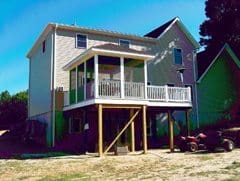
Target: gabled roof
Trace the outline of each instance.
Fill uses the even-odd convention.
[[[160,39],[172,26],[176,23],[179,27],[185,34],[186,36],[194,46],[195,48],[199,48],[201,46],[198,43],[190,33],[181,21],[179,17],[176,17],[172,19],[159,27],[148,33],[143,36],[147,37],[156,38]]]
[[[174,18],[162,25],[148,33],[144,35],[145,37],[158,38],[170,25],[171,24],[175,21],[176,17]]]
[[[133,49],[127,47],[121,46],[114,44],[110,43],[106,43],[106,44],[94,46],[91,48],[100,49],[114,51],[124,52],[133,53],[146,55],[147,54],[146,52]]]
[[[204,51],[205,52],[200,52],[197,56],[198,71],[199,69],[201,74],[201,76],[200,74],[198,81],[196,82],[200,83],[203,78],[207,73],[209,70],[221,55],[226,51],[228,54],[238,67],[240,70],[240,61],[229,45],[226,43],[216,55],[215,57],[211,56],[207,56],[210,55]]]
[[[127,58],[131,58],[143,60],[149,60],[155,57],[155,56],[145,52],[132,49],[109,43],[110,44],[106,44],[95,46],[94,46],[86,50],[82,53],[73,59],[68,62],[62,67],[63,69],[63,70],[67,71],[71,69],[77,65],[80,64],[89,58],[95,55],[95,54],[100,55],[112,56],[116,56],[120,57],[123,56]]]

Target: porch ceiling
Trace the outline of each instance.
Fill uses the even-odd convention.
[[[63,66],[63,70],[68,71],[95,55],[99,55],[116,57],[120,57],[136,59],[146,61],[154,58],[156,56],[147,53],[143,51],[140,51],[117,45],[113,44],[103,44],[105,45],[95,46],[88,49],[72,60],[68,62]]]

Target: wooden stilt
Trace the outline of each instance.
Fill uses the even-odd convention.
[[[135,125],[134,120],[131,124],[131,151],[134,152],[135,150]],[[130,109],[130,119],[134,114],[134,110],[132,109]]]
[[[170,151],[173,152],[174,152],[174,138],[173,125],[173,121],[171,112],[169,109],[168,114],[168,119],[169,125],[168,123],[169,127],[169,143]]]
[[[187,134],[189,137],[190,135],[190,119],[189,110],[186,110],[185,114],[186,118]]]
[[[137,116],[140,111],[139,109],[131,118],[121,131],[119,133],[108,147],[104,152],[104,154],[108,152],[110,149],[115,143],[124,132],[134,120],[136,116]]]
[[[103,135],[102,130],[103,132],[102,127],[102,106],[100,103],[98,106],[98,148],[99,156],[102,157],[103,155]]]
[[[147,152],[147,132],[146,117],[146,106],[143,106],[142,111],[143,113],[142,114],[143,128],[143,153],[146,154]]]

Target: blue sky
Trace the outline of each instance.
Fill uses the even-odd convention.
[[[75,20],[77,25],[87,27],[98,28],[140,35],[143,35],[178,15],[182,21],[195,38],[199,41],[199,25],[205,20],[204,4],[204,0],[123,0],[119,1],[109,0],[26,0],[4,0],[0,2],[0,38],[1,42],[0,47],[0,92],[7,90],[12,94],[28,88],[28,81],[29,63],[26,54],[33,44],[45,26],[50,22],[54,22],[68,24],[73,24]]]

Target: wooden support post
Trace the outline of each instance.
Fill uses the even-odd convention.
[[[110,149],[115,143],[124,132],[128,127],[134,120],[136,116],[137,116],[140,111],[139,109],[131,118],[121,131],[119,133],[108,147],[104,152],[104,154],[108,152]]]
[[[147,132],[146,117],[146,106],[144,105],[142,109],[142,114],[143,128],[143,153],[146,154],[147,152]]]
[[[190,119],[189,110],[186,110],[185,114],[186,118],[187,134],[189,137],[190,135]]]
[[[174,136],[173,125],[173,121],[171,112],[169,109],[168,114],[168,119],[169,125],[168,123],[169,127],[169,143],[170,151],[173,152],[174,152]]]
[[[134,120],[131,124],[131,151],[134,152],[135,150],[135,125]],[[134,109],[130,109],[130,119],[134,114]]]
[[[103,157],[103,135],[102,130],[103,132],[102,125],[102,116],[103,118],[102,113],[102,106],[100,103],[98,106],[98,150],[100,158],[102,155]]]

